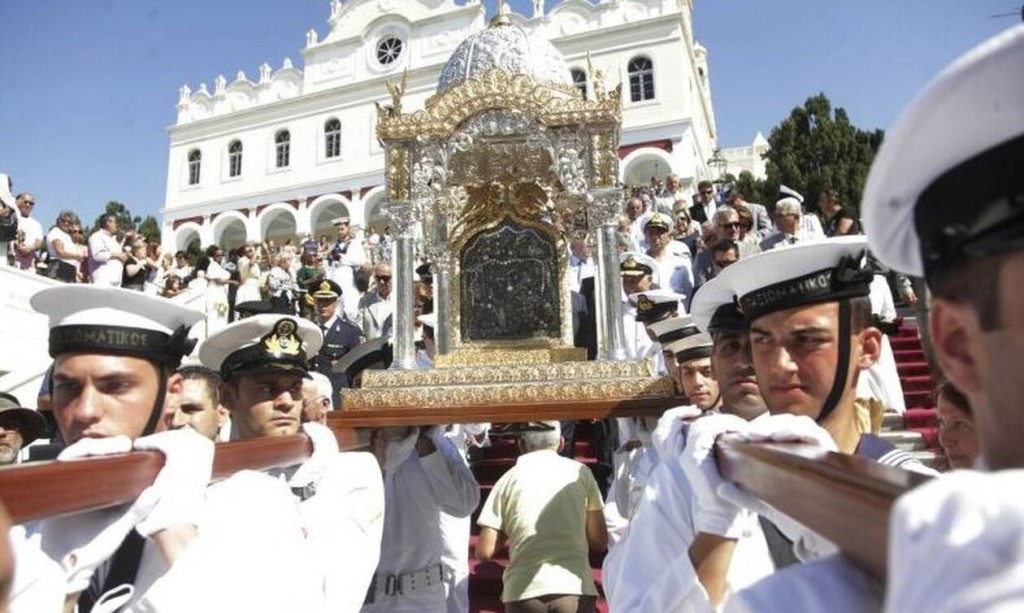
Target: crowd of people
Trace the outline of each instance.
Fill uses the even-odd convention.
[[[595,611],[597,596],[587,553],[605,550],[603,586],[611,611],[918,610],[1012,610],[1024,603],[1021,562],[1019,370],[1024,346],[1021,323],[1020,160],[1024,154],[1023,90],[1015,71],[1024,59],[1024,25],[993,39],[950,68],[917,99],[889,135],[870,172],[859,219],[826,191],[817,198],[822,220],[805,211],[800,193],[785,186],[770,209],[703,182],[694,201],[679,197],[678,179],[666,176],[663,190],[630,190],[620,226],[621,311],[627,356],[672,379],[684,404],[655,418],[619,418],[608,423],[606,475],[563,456],[572,422],[536,422],[512,426],[522,456],[491,490],[481,509],[476,556],[486,561],[508,546],[502,601],[508,611]],[[381,427],[366,433],[371,452],[342,452],[324,422],[366,367],[386,365],[395,306],[389,263],[368,261],[346,218],[337,220],[337,240],[281,249],[263,282],[253,246],[237,256],[250,270],[238,284],[240,319],[211,328],[195,354],[187,330],[212,314],[126,287],[123,276],[90,273],[91,283],[50,287],[31,297],[32,308],[49,318],[52,367],[41,395],[64,460],[136,450],[158,450],[167,457],[157,479],[133,504],[15,527],[10,536],[17,560],[11,610],[125,610],[467,611],[469,517],[481,501],[467,453],[492,435],[489,424]],[[818,534],[724,480],[715,461],[715,444],[727,432],[756,441],[800,441],[877,464],[937,477],[900,498],[892,512],[887,584],[868,577]],[[884,333],[893,329],[894,302],[923,303],[885,264],[923,280],[930,289],[930,351],[943,376],[936,393],[941,439],[954,472],[943,476],[877,436],[882,413],[900,412],[903,395]],[[313,456],[299,465],[262,472],[241,472],[210,486],[214,442],[286,436],[303,432],[313,441]],[[569,260],[577,343],[594,353],[594,265],[586,241],[573,241]],[[415,295],[422,367],[433,365],[435,318],[430,264],[420,263]],[[18,437],[0,438],[0,459],[20,439],[44,438],[37,415],[6,396],[0,400],[0,429],[18,430]],[[225,287],[232,281],[221,247],[212,246],[205,267],[206,295],[229,310]],[[114,248],[115,226],[104,223],[87,256],[101,265],[134,257]],[[29,227],[15,253],[41,246]],[[977,119],[968,131],[952,120],[969,110]],[[59,237],[58,259],[81,253]],[[19,206],[3,193],[5,219]],[[953,130],[939,143],[928,135]]]

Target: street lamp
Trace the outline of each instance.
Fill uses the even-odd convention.
[[[716,149],[711,158],[707,160],[707,165],[712,174],[712,182],[717,185],[719,185],[724,182],[724,178],[727,170],[728,162],[721,154],[720,150]]]

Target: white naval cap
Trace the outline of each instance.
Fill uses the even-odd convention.
[[[722,290],[738,298],[740,310],[749,322],[765,314],[795,307],[867,295],[873,275],[870,268],[864,265],[867,242],[866,237],[857,235],[798,243],[784,249],[776,249],[743,258],[721,271],[716,278]],[[707,308],[701,306],[702,319],[706,317]]]
[[[126,289],[79,284],[69,284],[40,290],[29,299],[33,309],[49,318],[49,352],[52,357],[67,353],[113,354],[140,357],[176,367],[183,356],[188,354],[195,343],[186,337],[190,327],[205,318],[205,314],[174,301]]]
[[[636,252],[622,252],[619,258],[620,270],[620,274],[630,276],[647,275],[651,275],[657,266],[657,262],[648,255]]]
[[[336,226],[350,224],[350,218],[346,216],[342,216],[340,217],[336,217],[331,220],[332,225]]]
[[[250,374],[283,371],[297,371],[305,374],[308,370],[308,361],[317,355],[323,342],[323,334],[317,326],[306,319],[276,314],[264,314],[253,316],[231,324],[207,338],[200,346],[199,353],[200,360],[206,367],[220,372],[222,377],[226,380],[237,374]]]
[[[712,337],[706,333],[699,333],[674,341],[663,348],[668,351],[674,353],[677,361],[681,364],[694,360],[710,357],[713,344]]]
[[[870,170],[862,202],[863,223],[874,255],[897,271],[930,278],[939,267],[971,256],[986,255],[1024,246],[1018,223],[1024,213],[1024,171],[1020,168],[1024,155],[1024,79],[1020,78],[1024,60],[1024,25],[1018,25],[982,43],[951,64],[917,95],[887,134]]]
[[[713,334],[719,331],[734,331],[741,332],[749,330],[749,325],[739,309],[735,294],[726,287],[719,277],[714,277],[699,288],[695,294],[691,304],[691,313],[692,321],[699,330]]]
[[[654,289],[631,294],[627,297],[636,307],[636,320],[648,324],[664,319],[672,313],[681,310],[681,302],[685,297],[679,294],[666,290]]]
[[[662,346],[672,342],[700,332],[694,323],[691,317],[687,315],[672,317],[648,324],[647,328],[655,337]]]
[[[785,185],[780,185],[778,191],[778,195],[777,199],[780,200],[788,198],[792,198],[796,200],[801,204],[804,202],[804,198],[802,194],[791,188]]]

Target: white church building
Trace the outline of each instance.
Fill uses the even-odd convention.
[[[282,240],[307,234],[332,236],[331,219],[347,215],[355,226],[383,226],[384,154],[375,134],[376,103],[390,104],[386,81],[397,83],[406,70],[409,77],[402,107],[416,110],[435,92],[441,70],[460,41],[487,26],[484,5],[474,0],[460,6],[451,0],[331,0],[326,34],[308,30],[301,65],[286,58],[278,68],[263,63],[254,79],[239,71],[232,81],[218,75],[211,88],[205,83],[180,88],[176,122],[170,129],[170,150],[162,235],[166,248],[183,249],[197,238],[202,246],[216,243],[226,248],[263,240]],[[691,194],[697,181],[712,176],[707,164],[717,147],[706,50],[693,38],[693,0],[566,0],[545,9],[544,0],[534,0],[532,16],[512,15],[513,22],[530,35],[548,39],[564,57],[575,85],[588,94],[593,92],[589,69],[600,71],[609,90],[622,82],[623,120],[619,152],[621,181],[625,185],[649,184],[651,177],[677,173]]]

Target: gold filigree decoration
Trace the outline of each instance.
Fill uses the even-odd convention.
[[[615,144],[617,140],[610,131],[602,130],[592,135],[592,146],[593,164],[592,173],[594,180],[592,184],[596,187],[612,186],[616,184],[618,175],[618,156]]]
[[[410,114],[389,114],[386,109],[378,108],[377,134],[382,141],[407,140],[434,136],[444,138],[453,135],[462,123],[476,114],[492,109],[514,109],[526,113],[545,126],[592,124],[618,124],[621,114],[621,85],[609,94],[592,101],[585,100],[570,88],[560,87],[547,83],[539,83],[527,75],[509,73],[499,69],[493,69],[476,78],[465,81],[438,96],[428,99],[424,109]]]
[[[603,361],[551,360],[547,350],[488,352],[484,358],[491,361],[489,365],[480,365],[475,359],[483,352],[465,351],[444,357],[450,357],[467,354],[465,363],[420,370],[366,370],[362,376],[362,389],[427,386],[470,385],[516,383],[527,381],[562,383],[584,380],[647,378],[652,376],[651,363],[647,360]],[[538,362],[530,363],[519,361],[525,357],[537,358]],[[566,356],[578,348],[565,348]],[[504,358],[508,361],[493,361],[497,357]]]
[[[389,199],[395,201],[408,199],[410,191],[410,175],[408,167],[408,161],[409,157],[407,149],[401,144],[392,144],[387,147],[386,155],[387,159],[385,174]]]
[[[348,390],[343,398],[343,411],[351,411],[381,409],[406,406],[429,407],[451,407],[476,405],[536,403],[572,400],[597,400],[659,398],[671,397],[674,393],[674,384],[670,378],[654,378],[606,380],[591,380],[564,382],[522,382],[514,384],[466,385],[427,388],[419,387],[370,389],[365,388]]]

